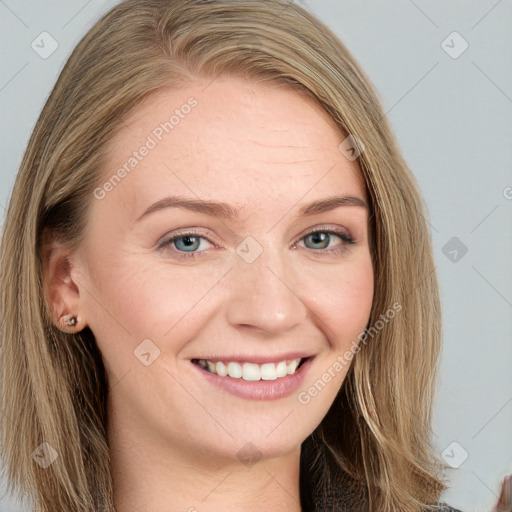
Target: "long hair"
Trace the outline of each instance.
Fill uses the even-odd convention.
[[[363,339],[336,399],[319,427],[302,443],[300,493],[304,511],[332,510],[345,489],[357,489],[361,509],[383,512],[417,512],[432,508],[446,487],[442,475],[445,467],[433,448],[430,429],[441,342],[441,307],[424,204],[415,180],[399,150],[373,86],[344,45],[321,21],[293,2],[279,0],[125,0],[104,15],[81,40],[66,63],[48,99],[31,136],[14,185],[5,220],[0,253],[1,305],[1,449],[10,491],[18,493],[43,512],[68,511],[86,512],[113,511],[111,467],[106,433],[108,380],[92,331],[88,328],[74,335],[61,332],[53,323],[43,284],[44,232],[50,232],[71,247],[78,247],[83,236],[87,209],[100,182],[108,144],[125,117],[157,90],[185,85],[196,75],[214,78],[225,73],[306,93],[328,113],[345,136],[351,135],[365,147],[357,160],[367,188],[371,214],[371,253],[375,279],[373,306],[367,328],[372,335]],[[34,461],[34,451],[52,448],[59,456],[46,470]],[[397,303],[401,311],[385,323],[381,316]]]

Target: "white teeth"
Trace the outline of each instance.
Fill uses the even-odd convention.
[[[198,364],[203,368],[222,377],[228,376],[234,378],[241,378],[247,381],[270,380],[275,380],[295,373],[300,363],[301,358],[297,358],[293,360],[287,360],[274,363],[266,363],[261,365],[250,363],[245,363],[241,364],[236,362],[230,362],[226,363],[219,361],[215,363],[204,359],[198,360]]]
[[[296,370],[300,361],[300,359],[295,359],[288,363],[287,366],[287,373],[289,374],[293,374]]]
[[[277,377],[283,377],[287,375],[287,366],[286,361],[281,361],[275,365],[276,373]]]
[[[276,365],[273,363],[266,363],[262,365],[261,365],[260,369],[261,379],[264,380],[276,380],[278,376],[276,372]]]
[[[222,362],[220,361],[216,363],[215,367],[215,371],[212,371],[212,373],[216,373],[220,376],[224,377],[228,375],[228,371],[227,366]]]
[[[253,381],[260,380],[260,369],[259,365],[255,364],[248,363],[244,363],[243,367],[242,368],[242,378],[245,380],[249,381]]]
[[[233,378],[238,378],[242,377],[242,368],[238,363],[234,362],[230,362],[227,367],[229,376]]]

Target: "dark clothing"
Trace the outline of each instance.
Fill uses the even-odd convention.
[[[339,466],[334,462],[330,453],[325,449],[325,445],[317,440],[313,434],[302,444],[301,457],[300,486],[301,492],[301,507],[303,512],[369,512],[368,496],[366,486],[361,480],[355,480],[346,473],[339,470]],[[437,512],[462,512],[453,508],[442,502],[435,503]]]

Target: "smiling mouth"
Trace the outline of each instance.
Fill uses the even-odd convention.
[[[219,361],[215,362],[203,359],[192,359],[192,363],[198,365],[204,370],[222,377],[252,381],[265,380],[269,381],[281,379],[293,374],[311,357],[307,357],[262,364],[247,363],[241,363],[234,361],[227,362]]]

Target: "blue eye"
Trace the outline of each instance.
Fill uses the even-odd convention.
[[[178,237],[173,240],[175,245],[177,249],[186,251],[191,252],[198,249],[200,244],[199,240],[202,237],[183,235]],[[183,245],[180,249],[179,245]],[[183,244],[178,243],[183,241]]]
[[[158,248],[172,247],[176,249],[181,253],[177,255],[180,258],[195,257],[203,252],[194,252],[199,249],[201,240],[208,240],[204,237],[192,232],[187,232],[178,234],[164,240],[158,244]]]
[[[308,240],[312,242],[313,246],[317,245],[317,247],[308,247],[306,248],[318,249],[329,252],[337,251],[346,249],[346,244],[354,246],[355,242],[351,236],[344,232],[331,229],[318,229],[311,232],[304,236],[301,240]],[[328,249],[327,248],[334,237],[342,240],[342,245],[334,248]]]
[[[344,231],[332,229],[317,229],[302,236],[292,247],[296,248],[297,242],[302,241],[307,241],[313,246],[306,246],[307,249],[311,249],[318,253],[339,254],[349,249],[348,246],[355,245],[354,239]],[[205,237],[193,232],[183,232],[164,239],[158,243],[157,248],[162,249],[171,248],[175,250],[176,257],[181,258],[194,258],[199,256],[206,252],[207,248],[199,251],[202,239],[203,240],[216,246]],[[340,239],[342,243],[328,249],[328,247],[335,238]]]

